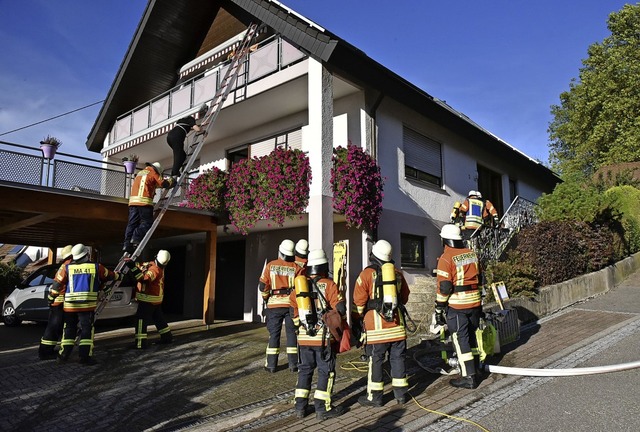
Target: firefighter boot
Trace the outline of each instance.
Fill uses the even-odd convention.
[[[344,414],[345,410],[344,407],[340,406],[335,406],[337,407],[333,407],[328,411],[317,411],[316,414],[316,419],[322,421],[340,416],[340,415]]]
[[[449,385],[459,388],[474,389],[478,387],[478,381],[475,374],[451,380]]]
[[[406,391],[406,387],[401,389],[394,389],[394,397],[398,405],[402,405],[406,403],[408,399],[408,395]]]
[[[295,398],[295,414],[296,418],[300,419],[304,418],[312,412],[311,408],[308,404],[308,399],[306,398],[302,398],[299,397]]]
[[[382,391],[372,391],[370,400],[368,395],[359,396],[358,401],[361,405],[366,406],[381,407],[383,406],[382,395]]]

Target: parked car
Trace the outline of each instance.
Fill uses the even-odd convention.
[[[17,326],[23,321],[47,321],[49,308],[47,297],[56,272],[59,267],[59,263],[42,267],[33,272],[4,299],[2,309],[2,317],[6,326]],[[137,302],[132,297],[133,288],[126,278],[119,287],[115,288],[108,304],[98,316],[98,320],[124,318],[135,314],[137,310]]]

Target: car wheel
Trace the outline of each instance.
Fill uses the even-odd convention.
[[[3,312],[3,320],[6,326],[11,326],[9,327],[20,325],[21,321],[16,315],[16,311],[13,305],[9,301],[4,305]]]

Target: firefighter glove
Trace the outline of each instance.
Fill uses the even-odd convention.
[[[437,325],[446,325],[447,321],[446,320],[446,309],[442,307],[437,306],[435,309],[435,320]]]
[[[54,303],[56,297],[51,294],[48,294],[47,299],[49,307],[50,306]]]

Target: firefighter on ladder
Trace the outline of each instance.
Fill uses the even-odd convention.
[[[476,335],[482,311],[480,281],[480,271],[478,257],[474,251],[465,247],[461,235],[460,228],[450,223],[442,227],[440,235],[442,239],[444,250],[443,254],[439,257],[437,267],[435,318],[437,324],[442,325],[446,324],[452,338],[461,371],[461,378],[451,380],[450,384],[455,387],[473,389],[478,386],[480,380],[479,373],[480,357]]]
[[[389,355],[393,391],[397,404],[406,403],[408,385],[405,362],[407,345],[406,340],[405,317],[398,305],[407,303],[410,292],[408,285],[401,272],[395,268],[392,258],[392,248],[389,242],[380,239],[373,246],[370,258],[372,264],[364,269],[357,278],[353,296],[358,316],[364,322],[365,338],[365,352],[369,358],[369,368],[367,388],[367,394],[359,397],[358,402],[363,405],[379,407],[383,405],[383,365],[387,352]]]
[[[158,161],[151,164],[147,162],[146,167],[137,174],[132,185],[131,192],[129,199],[129,212],[124,241],[123,251],[132,254],[153,224],[154,212],[154,198],[157,187],[166,188],[174,187],[175,179],[171,177],[165,179],[162,175],[163,168]]]
[[[293,310],[293,320],[298,332],[299,355],[300,359],[298,377],[295,393],[295,407],[296,417],[303,418],[309,414],[309,398],[314,370],[318,369],[318,379],[316,389],[313,397],[316,416],[321,421],[339,416],[345,412],[342,406],[335,407],[331,405],[331,394],[335,377],[336,357],[335,340],[331,332],[323,321],[322,316],[331,310],[337,311],[343,320],[346,313],[346,305],[342,294],[333,280],[328,277],[329,269],[325,252],[321,249],[309,251],[308,257],[307,276],[300,275],[295,278],[295,289],[290,296],[290,303]]]
[[[284,321],[287,341],[287,353],[289,368],[292,372],[298,372],[298,355],[296,330],[290,313],[290,295],[294,287],[294,278],[302,273],[302,269],[294,263],[294,242],[287,239],[281,242],[277,259],[267,263],[259,280],[258,288],[266,304],[266,325],[269,332],[269,340],[266,350],[265,370],[275,374],[280,350],[280,338]]]
[[[93,356],[93,339],[94,333],[93,316],[97,303],[99,293],[103,288],[105,282],[119,280],[120,274],[110,270],[99,263],[94,263],[89,261],[88,249],[82,244],[76,244],[72,249],[72,261],[61,269],[56,275],[51,288],[53,292],[59,292],[62,286],[66,286],[63,305],[64,315],[64,331],[58,356],[58,363],[65,363],[69,358],[74,346],[78,328],[80,325],[80,334],[79,351],[80,363],[93,366],[97,363]]]
[[[47,324],[39,346],[39,360],[52,360],[56,358],[54,350],[61,338],[64,324],[64,313],[63,309],[65,285],[59,285],[57,289],[49,293],[47,299],[50,307]],[[72,258],[72,245],[66,245],[61,252],[62,261],[58,271],[59,273],[62,268],[71,262]]]
[[[148,342],[147,327],[153,321],[160,336],[160,343],[171,343],[173,339],[171,330],[162,312],[161,306],[164,294],[164,269],[169,262],[171,257],[169,252],[165,250],[159,250],[154,260],[138,264],[126,259],[125,264],[129,269],[133,277],[138,281],[136,297],[138,304],[136,315],[135,338],[134,348],[139,349],[144,349],[148,347]]]

